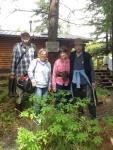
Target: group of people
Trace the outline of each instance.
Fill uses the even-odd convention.
[[[82,99],[86,97],[90,98],[90,102],[88,105],[89,110],[91,117],[92,118],[96,118],[96,107],[94,102],[94,98],[92,93],[92,89],[95,88],[95,76],[92,59],[90,54],[84,51],[83,52],[84,43],[81,39],[75,40],[74,44],[75,50],[76,51],[71,52],[69,58],[68,55],[68,49],[64,46],[60,47],[59,50],[59,57],[55,62],[53,67],[52,76],[51,73],[51,64],[47,61],[47,57],[48,53],[46,49],[40,49],[38,53],[39,58],[37,56],[36,49],[35,45],[30,42],[30,35],[28,32],[24,31],[21,35],[21,42],[14,45],[12,56],[11,66],[10,79],[14,79],[16,76],[17,80],[19,77],[27,72],[30,79],[34,88],[34,93],[39,96],[43,98],[44,98],[49,91],[57,92],[59,90],[70,90],[72,94],[72,97],[74,97],[73,102],[76,103],[78,97]],[[18,96],[16,99],[16,103],[17,117],[20,113],[21,109],[21,101],[24,93],[21,89],[17,87],[16,92]],[[59,95],[56,99],[55,104],[55,108],[57,109],[62,97]],[[84,114],[83,109],[82,107],[77,111],[82,115]],[[23,53],[25,53],[23,56],[18,65],[18,60],[19,60]],[[39,113],[40,109],[39,111],[36,113]]]

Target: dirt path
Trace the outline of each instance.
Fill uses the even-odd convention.
[[[103,142],[102,142],[100,150],[113,150],[113,127],[107,127],[105,122],[103,122],[104,118],[105,120],[108,115],[109,115],[113,116],[113,91],[110,91],[110,95],[109,93],[110,96],[106,97],[106,98],[103,103],[97,106],[97,118],[99,119],[102,130],[103,128],[101,135],[103,139]]]

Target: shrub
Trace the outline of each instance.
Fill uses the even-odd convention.
[[[42,107],[40,114],[36,117],[35,112],[36,107],[29,108],[21,114],[21,116],[27,118],[29,123],[29,127],[28,125],[26,130],[26,128],[19,128],[18,133],[17,139],[16,141],[22,150],[74,150],[94,150],[98,149],[98,147],[102,140],[99,135],[100,131],[99,125],[97,120],[89,120],[84,116],[83,116],[79,118],[78,115],[78,107],[83,106],[81,107],[86,107],[89,102],[89,99],[85,99],[81,101],[79,98],[76,103],[77,104],[73,104],[73,100],[72,97],[66,105],[66,100],[65,96],[70,94],[69,91],[60,91],[57,93],[49,93],[46,98],[41,100],[40,98],[34,95],[30,96],[30,101],[35,100],[38,104],[40,103]],[[56,98],[59,94],[62,95],[62,100],[57,109],[54,108],[54,102]],[[39,118],[42,120],[41,124],[37,126],[36,119],[40,119]],[[32,126],[29,120],[31,119],[32,123]]]

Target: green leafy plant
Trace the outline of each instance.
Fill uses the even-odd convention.
[[[0,79],[0,103],[4,102],[8,100],[9,100],[8,93],[8,77],[10,76],[6,75],[4,75],[2,76],[1,74]]]
[[[113,116],[107,115],[106,118],[105,116],[103,120],[108,123],[107,124],[107,125],[113,127]]]
[[[20,148],[24,150],[25,149],[27,148],[27,150],[38,150],[38,147],[36,141],[37,136],[32,133],[34,132],[32,132],[27,129],[23,128],[19,128],[18,135],[18,143],[22,143],[20,144]]]
[[[29,127],[28,125],[26,130],[26,128],[19,128],[17,139],[16,141],[22,150],[60,150],[58,149],[64,150],[68,150],[69,148],[72,150],[83,149],[92,150],[97,150],[100,143],[101,145],[102,139],[99,135],[100,131],[101,131],[97,120],[88,120],[85,116],[79,117],[78,114],[78,109],[81,105],[84,109],[90,101],[87,98],[83,100],[77,99],[77,100],[76,104],[73,104],[73,99],[71,98],[67,104],[66,101],[66,95],[68,95],[71,93],[68,91],[60,91],[57,93],[49,93],[46,98],[47,99],[42,99],[33,94],[30,98],[30,102],[34,99],[37,103],[41,105],[42,107],[40,114],[37,116],[35,115],[36,107],[29,108],[20,115],[28,119]],[[62,99],[59,105],[58,104],[58,109],[54,108],[54,102],[56,98],[59,94],[62,95]],[[37,125],[36,121],[37,119],[41,119],[42,120],[40,125]],[[29,120],[32,120],[32,125],[31,123]]]
[[[99,85],[97,85],[96,89],[98,97],[99,96],[101,96],[106,97],[108,93],[108,90],[106,88],[102,87]]]
[[[0,145],[0,150],[5,150],[1,147]]]
[[[98,102],[104,102],[106,98],[108,95],[108,89],[105,88],[100,86],[101,85],[97,85],[96,88],[96,92],[98,100]]]
[[[1,117],[3,126],[8,127],[6,126],[10,125],[15,122],[13,116],[14,115],[12,110],[9,110],[1,114]]]

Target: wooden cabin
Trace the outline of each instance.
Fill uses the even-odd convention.
[[[4,72],[9,72],[9,71],[11,60],[12,53],[13,47],[16,43],[21,41],[20,36],[21,33],[20,32],[12,31],[1,30],[0,33],[0,72],[6,73]],[[93,39],[81,37],[76,35],[59,35],[57,41],[59,42],[59,46],[63,46],[64,44],[69,50],[69,54],[72,48],[72,44],[76,38],[80,38],[84,39],[84,40],[86,43],[92,40]],[[37,53],[41,48],[46,48],[46,45],[45,44],[48,40],[48,36],[46,34],[42,34],[40,35],[36,32],[32,33],[30,34],[32,34],[31,37],[31,42],[35,44],[37,49]],[[53,64],[56,59],[57,54],[58,53],[54,52],[49,55],[49,61],[51,62],[52,66]]]

